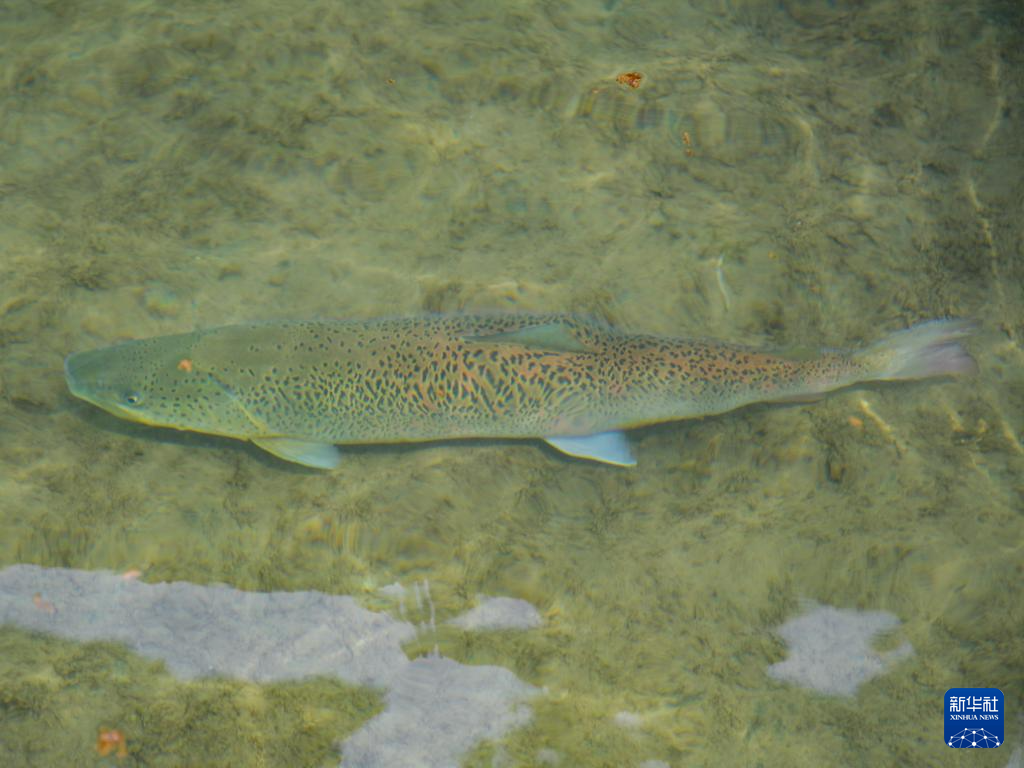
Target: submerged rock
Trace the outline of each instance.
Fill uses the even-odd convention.
[[[542,619],[536,608],[526,600],[504,597],[488,597],[480,596],[478,604],[473,608],[450,621],[451,625],[470,630],[530,629],[542,625]]]
[[[293,680],[316,676],[333,676],[350,683],[385,688],[386,708],[341,744],[346,768],[411,765],[440,768],[457,764],[463,755],[484,739],[496,739],[528,719],[531,711],[521,702],[538,692],[506,669],[494,666],[466,666],[438,655],[409,661],[401,645],[417,636],[414,625],[360,607],[353,598],[310,591],[254,593],[219,585],[206,586],[183,582],[150,584],[112,573],[18,565],[0,570],[0,622],[77,641],[117,641],[148,658],[162,660],[177,678],[227,676],[257,682]]]
[[[782,624],[776,631],[786,642],[790,653],[786,660],[769,666],[767,671],[771,677],[830,695],[853,696],[861,684],[885,672],[895,662],[912,654],[913,650],[908,641],[889,652],[879,653],[872,648],[872,642],[879,635],[896,629],[901,621],[893,614],[877,611],[862,612],[815,605],[811,610]]]

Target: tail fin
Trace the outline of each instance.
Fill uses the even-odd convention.
[[[934,320],[921,323],[902,331],[894,333],[855,355],[858,360],[872,372],[871,378],[877,380],[917,379],[973,373],[977,371],[977,364],[959,342],[977,330],[974,322],[962,320]]]

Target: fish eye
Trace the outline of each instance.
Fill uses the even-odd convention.
[[[141,402],[142,398],[137,392],[125,392],[122,396],[123,403],[130,406],[136,406]]]

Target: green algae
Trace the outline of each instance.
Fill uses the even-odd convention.
[[[6,628],[0,634],[0,756],[6,766],[110,764],[165,766],[200,764],[212,766],[262,765],[271,766],[320,766],[337,764],[336,740],[352,731],[381,708],[377,694],[332,680],[318,679],[300,683],[259,685],[240,681],[215,679],[182,682],[169,675],[160,663],[144,660],[117,645],[102,643],[71,643]],[[100,758],[96,749],[98,732],[116,728],[127,737],[128,759]]]

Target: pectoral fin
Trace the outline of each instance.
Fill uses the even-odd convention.
[[[333,444],[279,437],[253,439],[252,442],[264,450],[284,460],[319,469],[335,469],[340,462],[341,453]]]
[[[585,436],[563,437],[553,437],[545,438],[546,442],[558,450],[570,456],[588,459],[618,466],[630,467],[636,465],[636,461],[632,453],[626,437],[621,431],[610,431]]]
[[[569,327],[564,324],[555,322],[528,327],[513,331],[481,336],[469,336],[465,338],[469,341],[483,343],[515,344],[537,349],[561,352],[586,352],[591,350],[574,336]]]

